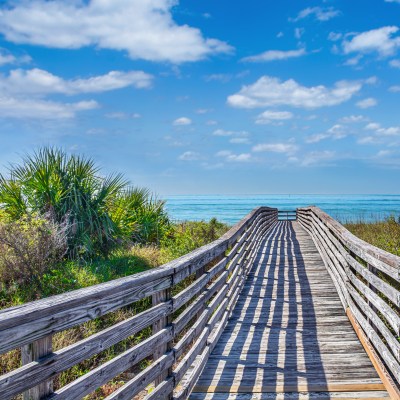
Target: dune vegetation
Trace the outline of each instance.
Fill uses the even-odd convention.
[[[367,222],[346,223],[345,226],[348,230],[358,237],[371,244],[384,250],[394,254],[400,256],[400,223],[394,217],[390,217],[383,221]]]
[[[165,208],[165,202],[159,199],[147,189],[130,186],[127,180],[120,174],[103,175],[92,159],[77,155],[70,155],[60,149],[44,148],[31,155],[26,156],[19,165],[10,166],[7,176],[0,176],[0,309],[64,292],[89,286],[150,269],[183,255],[217,238],[230,228],[214,219],[208,222],[190,222],[172,223]],[[60,349],[134,315],[150,306],[149,298],[53,336],[53,350]],[[120,342],[120,343],[60,374],[55,381],[55,388],[61,387],[137,343],[150,333],[150,329]],[[10,371],[21,366],[20,350],[15,350],[0,356],[0,374]],[[91,399],[102,399],[122,383],[117,379],[86,398]]]

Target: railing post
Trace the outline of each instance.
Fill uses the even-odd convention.
[[[372,273],[376,276],[377,274],[377,269],[368,263],[367,266],[369,271]],[[371,309],[376,313],[378,313],[378,311],[374,305],[368,299],[368,304]],[[372,319],[368,318],[368,322],[369,324],[375,331],[376,332],[378,331],[374,324]],[[378,293],[378,292],[375,287],[368,282],[368,286],[374,293]]]
[[[154,306],[167,301],[171,299],[171,289],[169,288],[158,292],[152,295],[152,305]],[[153,334],[157,333],[163,329],[167,326],[171,324],[172,320],[172,315],[170,315],[163,317],[153,324],[152,329]],[[164,355],[167,351],[171,350],[172,346],[172,342],[168,342],[156,348],[153,354],[153,359],[154,361]],[[172,375],[172,366],[157,377],[155,381],[155,387],[167,378],[165,377]]]
[[[24,365],[28,364],[41,358],[52,353],[52,336],[50,335],[24,346],[21,349],[22,364]],[[53,392],[53,380],[48,380],[38,385],[23,393],[23,400],[39,400],[46,397]]]

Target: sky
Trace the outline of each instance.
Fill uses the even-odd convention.
[[[0,171],[6,173],[10,163],[19,162],[22,156],[44,146],[55,146],[94,158],[104,173],[123,172],[133,185],[147,187],[162,196],[177,194],[200,194],[347,193],[400,194],[400,0],[327,0],[323,1],[199,0],[17,0],[0,2]]]

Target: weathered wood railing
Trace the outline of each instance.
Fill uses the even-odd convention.
[[[400,330],[400,257],[391,254],[375,247],[354,236],[339,223],[317,207],[297,208],[297,219],[312,237],[328,269],[336,287],[342,303],[360,338],[372,358],[376,360],[376,367],[393,398],[399,398],[399,392],[395,387],[400,384]],[[386,372],[390,370],[391,376]],[[393,381],[392,376],[397,383]]]
[[[278,210],[278,220],[283,221],[295,221],[297,217],[297,213],[296,210]]]
[[[156,386],[145,399],[175,398],[182,399],[187,397],[209,355],[223,330],[241,289],[251,260],[255,255],[264,233],[277,222],[277,209],[261,207],[252,212],[223,236],[217,240],[165,265],[146,272],[83,289],[70,292],[0,311],[0,354],[21,348],[23,366],[0,377],[0,399],[9,399],[23,392],[24,399],[79,399],[92,392],[145,359],[153,356],[152,363],[107,397],[107,399],[131,399],[154,381]],[[152,305],[144,311],[58,351],[52,351],[52,335],[95,319],[148,297],[152,298]],[[53,391],[52,380],[62,372],[151,326],[152,334],[137,344],[64,386]]]

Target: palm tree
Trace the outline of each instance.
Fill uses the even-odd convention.
[[[79,255],[92,255],[99,251],[106,254],[112,246],[117,226],[110,216],[108,208],[109,203],[127,186],[127,182],[121,174],[114,174],[104,177],[100,177],[99,170],[92,159],[77,155],[69,155],[62,150],[50,147],[45,147],[30,155],[25,156],[21,165],[17,165],[9,167],[9,178],[0,175],[0,205],[12,219],[17,219],[28,213],[37,213],[48,216],[56,222],[61,223],[68,222],[70,226],[69,235],[69,255],[75,257]]]

